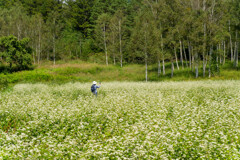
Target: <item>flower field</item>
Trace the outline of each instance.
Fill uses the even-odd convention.
[[[0,92],[0,159],[240,159],[240,81],[199,81],[195,82],[172,82],[150,83],[124,82],[114,82],[104,83],[100,89],[97,99],[90,92],[91,83],[70,83],[61,85],[47,84],[17,84],[13,88],[6,90]]]

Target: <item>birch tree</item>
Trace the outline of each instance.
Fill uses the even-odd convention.
[[[121,68],[123,65],[123,49],[124,43],[123,39],[124,31],[124,26],[125,18],[124,14],[122,10],[118,10],[113,16],[111,20],[111,31],[112,37],[113,35],[114,37],[114,42],[113,41],[113,37],[111,38],[112,40],[112,44],[113,42],[115,47],[114,52],[118,48],[119,51],[120,63]],[[116,49],[116,45],[115,45],[118,41],[118,47]],[[115,53],[114,54],[114,60],[115,58]]]
[[[53,10],[49,16],[48,23],[47,23],[49,28],[50,28],[52,43],[53,58],[53,62],[54,66],[56,62],[56,41],[59,36],[59,33],[62,27],[62,25],[60,21],[61,18],[59,13],[58,12],[54,12]]]
[[[98,43],[101,49],[102,48],[104,50],[105,54],[106,61],[106,65],[108,65],[108,48],[107,48],[109,36],[109,23],[110,19],[109,15],[104,13],[105,14],[103,14],[98,17],[97,24],[95,30],[95,35],[97,39]]]

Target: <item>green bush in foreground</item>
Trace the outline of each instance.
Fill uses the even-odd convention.
[[[12,90],[0,92],[0,159],[120,159],[240,159],[240,150],[240,114],[239,110],[240,98],[239,91],[240,81],[200,81],[198,82],[173,82],[151,83],[106,83],[100,88],[98,98],[93,97],[90,92],[90,84],[72,83],[61,85],[27,84],[19,84],[14,86]]]

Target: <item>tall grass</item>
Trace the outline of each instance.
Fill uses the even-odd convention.
[[[76,60],[67,62],[63,61],[59,61],[56,65],[53,65],[52,62],[44,62],[40,65],[36,66],[34,70],[25,71],[9,73],[4,71],[0,75],[0,85],[10,83],[24,82],[28,83],[47,82],[59,83],[74,82],[89,82],[94,80],[99,81],[145,81],[145,65],[135,64],[124,65],[123,68],[117,65],[116,66],[112,65],[107,66],[103,64],[90,63]],[[149,65],[148,74],[148,81],[175,81],[198,80],[205,80],[209,79],[207,69],[206,71],[206,75],[204,78],[202,75],[202,66],[199,67],[199,78],[195,78],[195,73],[189,68],[180,69],[178,70],[175,66],[174,75],[171,79],[171,63],[166,62],[166,74],[158,76],[157,71],[157,64]],[[216,74],[215,76],[210,78],[214,80],[221,79],[232,80],[236,80],[240,79],[240,72],[234,68],[231,62],[227,62],[225,65],[220,67],[220,74]]]

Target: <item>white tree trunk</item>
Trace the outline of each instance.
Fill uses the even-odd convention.
[[[233,56],[233,48],[232,39],[231,32],[231,28],[230,24],[231,26],[231,21],[229,19],[229,26],[230,40],[230,45],[231,57],[231,61],[232,63],[234,59]]]
[[[161,72],[161,62],[162,61],[158,60],[158,78],[160,76]]]
[[[145,55],[145,78],[147,83],[148,79],[148,68],[147,57],[148,59],[147,52],[147,33],[146,32],[148,31],[145,31],[145,45],[144,49]]]
[[[21,30],[21,25],[19,24],[17,24],[18,36],[18,40],[20,40]]]
[[[115,48],[114,49],[115,43],[115,39],[114,41],[115,37],[113,37],[113,57],[114,65],[116,65],[116,61]]]
[[[192,72],[194,69],[195,60],[194,55],[194,50],[193,46],[191,47],[192,51]]]
[[[53,22],[54,29],[52,35],[53,33],[53,52],[54,66],[56,62],[55,63],[56,59],[55,61],[56,57],[56,45],[55,44],[56,36],[55,27],[56,29],[55,23],[56,25],[56,20],[54,17]]]
[[[36,42],[35,46],[36,54],[36,60],[38,60],[38,46]],[[38,63],[39,65],[39,62]]]
[[[236,38],[235,47],[234,60],[234,66],[237,67],[238,67],[238,40],[237,42],[238,38],[238,33],[236,30]]]
[[[33,50],[32,55],[33,53],[33,59],[35,65],[35,54]],[[34,48],[34,44],[32,42],[32,50]],[[0,57],[1,61],[2,59],[2,57]]]
[[[216,58],[217,68],[217,73],[219,73],[219,55],[218,53]],[[217,49],[219,52],[219,48],[217,44]]]
[[[205,59],[205,54],[203,54],[203,77],[205,77],[206,67],[205,62],[206,64]]]
[[[119,43],[120,47],[119,45],[120,49],[121,63],[121,67],[124,65],[122,64],[123,62],[122,48],[122,37],[121,33],[122,35],[121,30],[121,20],[119,20],[119,41],[120,45]]]
[[[41,24],[42,26],[41,21],[39,21],[38,29],[39,33],[39,35],[38,39],[39,37],[38,42],[38,65],[40,63],[41,55]]]
[[[236,30],[236,67],[238,67],[238,32]]]
[[[54,64],[55,66],[55,61],[56,53],[55,40],[55,34],[53,34],[53,52]]]
[[[104,46],[105,50],[106,62],[107,67],[108,65],[108,55],[107,50],[106,37],[106,26],[104,23],[104,28],[103,32],[104,38]]]
[[[163,75],[165,75],[165,65],[164,56],[163,58],[163,62],[162,60],[163,66]]]
[[[198,69],[198,62],[195,66],[196,77],[197,79],[199,74]]]
[[[179,47],[180,51],[180,58],[182,65],[182,69],[184,69],[183,56],[182,45],[182,41],[180,39],[179,44],[180,42],[180,49]]]
[[[188,61],[185,48],[184,44],[183,42],[183,47],[184,55],[186,63],[187,69],[188,67]]]
[[[174,52],[176,61],[177,69],[179,70],[178,60],[176,52],[176,47],[174,47]]]
[[[206,24],[205,22],[203,27],[204,33],[204,42],[203,57],[203,77],[205,77],[206,68],[206,64],[204,63],[208,63],[205,61],[207,61],[205,57],[206,53]],[[206,5],[205,7],[206,1],[204,0],[203,11],[205,11],[206,7]]]
[[[164,58],[163,45],[163,37],[161,33],[161,44],[162,56],[163,70],[163,75],[165,75],[165,62]]]
[[[208,70],[209,74],[209,78],[211,78],[211,73],[212,75],[211,70],[211,66],[212,52],[212,48],[210,49],[209,60],[209,72]]]
[[[223,59],[224,57],[223,62],[223,66],[225,64],[226,58],[226,44],[224,40],[223,45],[224,55]]]
[[[190,68],[192,68],[191,55],[191,46],[189,41],[188,40],[188,44],[189,58],[189,62]]]
[[[144,54],[146,54],[145,63],[146,68],[145,69],[145,74],[146,82],[148,82],[148,68],[147,57],[147,53]]]
[[[222,59],[223,56],[221,52],[221,44],[219,42],[219,54],[220,60],[220,64],[222,64],[222,63],[223,57]]]
[[[174,69],[173,59],[172,61],[171,59],[171,79],[173,77]]]

